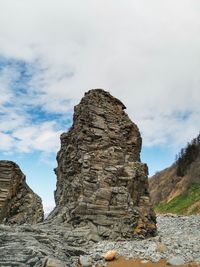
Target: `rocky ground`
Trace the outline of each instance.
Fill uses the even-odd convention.
[[[180,264],[192,262],[194,261],[200,263],[200,216],[162,216],[157,217],[158,225],[158,236],[150,239],[143,240],[125,241],[121,240],[113,242],[109,241],[94,242],[92,235],[88,242],[85,237],[89,235],[89,229],[83,228],[74,230],[61,226],[48,224],[50,223],[39,224],[35,226],[26,225],[20,226],[10,226],[0,225],[0,267],[8,266],[13,267],[56,267],[76,266],[80,259],[84,267],[94,266],[98,263],[101,266],[106,266],[102,256],[106,251],[114,249],[118,254],[127,258],[139,258],[156,262],[163,258],[174,264],[178,263]]]
[[[155,262],[157,262],[161,259],[165,259],[172,263],[180,263],[180,264],[192,262],[194,261],[200,263],[200,216],[185,216],[163,215],[157,217],[158,235],[154,238],[139,241],[135,240],[133,241],[103,242],[99,242],[94,246],[90,252],[90,255],[94,258],[105,253],[106,251],[115,249],[119,254],[128,258],[138,258]]]

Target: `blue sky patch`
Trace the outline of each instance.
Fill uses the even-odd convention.
[[[53,113],[47,112],[42,109],[42,107],[38,106],[29,106],[25,108],[29,119],[33,124],[40,123],[47,121],[55,121],[58,125],[62,126],[66,126],[65,127],[71,124],[72,122],[72,118],[68,116],[66,115],[68,114],[62,115],[64,114]]]

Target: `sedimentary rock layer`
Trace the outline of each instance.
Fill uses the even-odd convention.
[[[132,122],[124,111],[125,107],[121,101],[115,98],[105,91],[101,89],[94,89],[85,94],[79,105],[75,106],[72,126],[68,132],[61,135],[61,148],[57,155],[58,168],[55,171],[57,175],[57,188],[55,194],[56,207],[49,219],[53,218],[77,227],[88,225],[91,227],[91,231],[99,237],[108,239],[126,238],[131,238],[137,235],[145,237],[154,235],[156,231],[155,216],[150,202],[147,177],[148,169],[146,164],[141,163],[140,158],[140,153],[142,140],[137,126]]]
[[[18,165],[10,161],[6,161],[2,160],[0,163],[0,222],[3,222],[11,224],[16,224],[29,223],[33,224],[39,222],[43,220],[43,209],[41,199],[30,189],[25,180],[25,176],[20,169]]]

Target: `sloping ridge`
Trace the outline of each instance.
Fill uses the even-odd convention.
[[[160,172],[156,173],[154,176],[149,179],[149,186],[152,202],[154,204],[156,212],[166,213],[189,214],[200,214],[200,153],[195,160],[190,164],[185,173],[182,177],[177,175],[178,164],[176,163]]]

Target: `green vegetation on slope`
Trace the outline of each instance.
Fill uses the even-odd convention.
[[[200,206],[195,206],[195,203],[199,201],[200,201],[200,184],[192,184],[189,188],[186,193],[180,195],[172,199],[172,200],[167,203],[163,203],[163,202],[155,206],[155,211],[161,213],[167,213],[186,214],[195,214],[199,212],[200,210]],[[191,208],[194,204],[194,208],[191,209]]]

